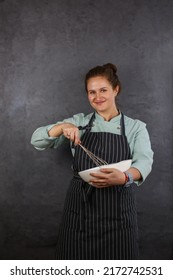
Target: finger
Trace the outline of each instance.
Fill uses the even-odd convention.
[[[73,143],[75,139],[74,133],[75,132],[71,130],[70,135],[70,139]]]
[[[107,177],[107,175],[99,173],[90,173],[91,176],[99,179],[106,179]]]
[[[75,145],[77,145],[81,142],[79,136],[79,132],[77,129],[74,134],[74,139]]]
[[[92,179],[90,182],[90,183],[99,185],[99,184],[103,185],[106,184],[107,181],[104,179],[99,179],[101,180],[96,179]]]
[[[94,187],[98,188],[102,188],[107,187],[107,184],[102,184],[90,183],[90,185],[92,185]]]
[[[70,139],[70,134],[66,133],[64,133],[64,136],[69,139]]]
[[[79,138],[79,140],[75,142],[75,146],[79,145],[80,143],[81,145],[81,140]]]
[[[65,129],[63,130],[63,134],[66,138],[70,139],[70,134],[69,129]]]
[[[103,173],[111,173],[115,171],[115,168],[102,168],[99,170]]]

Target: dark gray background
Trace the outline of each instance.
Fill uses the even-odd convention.
[[[81,112],[87,113],[91,112],[84,89],[84,75],[91,67],[109,62],[115,63],[118,67],[119,75],[123,88],[119,102],[124,113],[133,118],[137,118],[147,123],[155,156],[153,171],[142,186],[136,190],[137,197],[140,240],[141,259],[173,259],[173,205],[172,201],[173,185],[172,171],[173,161],[172,111],[173,103],[172,93],[173,63],[173,4],[172,0],[146,0],[142,1],[132,0],[127,1],[117,0],[62,0],[5,0],[0,3],[0,136],[0,259],[53,259],[59,224],[66,192],[72,173],[70,168],[72,160],[68,144],[57,150],[36,151],[30,144],[30,139],[33,132],[37,127],[49,124]]]

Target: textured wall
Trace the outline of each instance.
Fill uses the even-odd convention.
[[[151,138],[152,144],[155,154],[155,160],[152,173],[143,185],[136,190],[138,205],[141,259],[171,259],[173,255],[173,217],[172,196],[173,192],[172,183],[173,152],[172,117],[173,102],[172,93],[173,62],[172,57],[173,35],[173,0],[148,0],[142,1],[102,0],[98,1],[88,0],[5,0],[0,2],[0,133],[0,253],[0,258],[26,259],[31,258],[46,259],[53,258],[54,248],[65,195],[72,173],[70,168],[72,160],[68,145],[54,151],[50,150],[38,152],[30,144],[30,139],[33,132],[37,127],[48,124],[80,112],[90,112],[84,88],[83,80],[86,71],[95,65],[110,62],[117,64],[123,87],[120,102],[122,110],[131,117],[138,118],[146,122]]]

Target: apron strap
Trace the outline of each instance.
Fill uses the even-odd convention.
[[[75,179],[75,177],[81,181],[81,193],[80,206],[79,219],[79,223],[80,231],[84,231],[85,227],[85,208],[87,203],[89,203],[89,198],[94,188],[94,187],[89,185],[85,182],[78,176],[74,176]]]
[[[121,135],[126,136],[125,133],[125,128],[124,115],[125,114],[121,113],[121,118],[120,122],[121,130]]]
[[[93,122],[95,118],[95,112],[94,112],[91,117],[87,125],[86,125],[82,127],[83,126],[78,126],[78,129],[81,130],[85,130],[84,134],[90,132],[93,125]],[[70,146],[74,149],[75,149],[74,142],[72,142],[72,146]]]
[[[79,126],[78,129],[81,130],[86,130],[86,132],[90,132],[91,129],[93,125],[93,122],[95,118],[95,112],[94,112],[91,117],[88,124],[82,127],[83,126]]]

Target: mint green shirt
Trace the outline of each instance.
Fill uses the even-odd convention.
[[[153,159],[153,152],[151,148],[151,145],[148,132],[146,128],[146,124],[144,122],[137,120],[124,116],[126,137],[130,147],[132,158],[132,167],[137,168],[140,172],[142,176],[142,180],[139,182],[135,182],[139,185],[143,182],[151,171],[152,167]],[[58,137],[49,137],[48,132],[55,124],[51,124],[46,126],[36,129],[33,134],[31,140],[31,144],[38,150],[44,150],[48,148],[57,148],[62,145],[64,141],[70,141],[62,135]],[[92,132],[108,132],[117,134],[121,134],[120,122],[121,118],[121,114],[113,118],[109,121],[105,121],[103,117],[96,113],[95,114],[95,119],[93,123]],[[60,124],[65,122],[71,123],[77,126],[83,126],[87,125],[93,113],[86,115],[79,113],[70,118],[59,121],[56,124]],[[71,151],[74,156],[74,150],[71,144]],[[81,130],[80,133],[80,138],[85,131]]]

